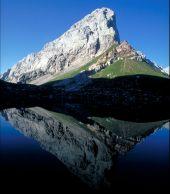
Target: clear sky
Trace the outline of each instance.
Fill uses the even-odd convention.
[[[1,0],[1,72],[3,72],[27,55],[27,54],[41,50],[44,44],[55,39],[67,30],[68,30],[70,26],[95,9],[103,7],[109,7],[115,11],[117,18],[117,24],[121,40],[127,40],[133,47],[147,55],[147,57],[156,62],[164,67],[169,65],[169,16],[168,18],[169,11],[168,0]]]

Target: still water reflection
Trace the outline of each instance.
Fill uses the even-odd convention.
[[[167,173],[169,166],[169,129],[168,120],[143,123],[124,121],[115,119],[112,117],[99,117],[91,115],[85,118],[79,119],[72,116],[48,110],[38,107],[32,108],[12,108],[1,111],[1,153],[2,159],[1,164],[4,174],[10,169],[14,171],[30,169],[36,166],[39,170],[44,172],[50,169],[59,172],[58,176],[63,172],[67,172],[74,176],[74,178],[79,180],[89,188],[96,190],[113,189],[118,182],[126,182],[130,180],[128,184],[133,184],[142,178],[145,179],[150,175],[150,179],[159,179],[165,182],[167,181]],[[68,184],[65,178],[65,186]]]

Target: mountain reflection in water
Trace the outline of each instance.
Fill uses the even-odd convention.
[[[142,123],[132,122],[119,120],[109,117],[88,116],[81,112],[81,119],[78,119],[72,116],[64,114],[38,107],[32,108],[17,108],[5,109],[1,111],[1,115],[15,128],[24,135],[30,137],[38,142],[41,146],[44,149],[55,156],[69,169],[69,171],[78,177],[90,187],[98,189],[100,187],[104,185],[110,185],[110,180],[108,177],[109,171],[112,171],[116,162],[118,156],[126,153],[144,138],[158,129],[167,122],[167,120]]]

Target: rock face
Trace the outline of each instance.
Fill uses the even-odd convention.
[[[62,36],[55,40],[51,42],[46,44],[40,52],[31,54],[27,56],[27,57],[20,61],[5,73],[3,74],[2,79],[8,81],[15,83],[19,82],[23,83],[27,83],[41,78],[50,79],[52,75],[71,70],[84,65],[88,62],[93,58],[105,52],[109,47],[115,43],[119,43],[119,34],[116,25],[116,20],[115,15],[113,11],[107,8],[102,8],[94,11],[75,24],[66,32]],[[33,82],[36,83],[36,81]]]
[[[135,59],[139,61],[145,60],[146,59],[145,56],[146,55],[144,55],[140,52],[136,51],[127,41],[123,41],[121,44],[116,47],[116,55],[119,57],[126,58]]]
[[[93,71],[97,72],[101,70],[115,62],[121,59],[127,59],[139,61],[144,61],[151,65],[153,65],[152,62],[148,61],[148,59],[146,59],[146,56],[140,52],[135,50],[127,41],[124,41],[117,45],[115,45],[115,48],[110,49],[104,53],[103,53],[102,57],[99,58],[96,63],[95,63],[89,67],[89,68],[90,71],[95,70]]]
[[[169,75],[170,75],[169,71],[170,73],[169,67],[169,66],[163,69],[163,71]]]

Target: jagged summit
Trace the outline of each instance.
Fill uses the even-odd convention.
[[[97,9],[83,18],[83,19],[76,23],[66,32],[61,36],[55,40],[51,42],[46,44],[40,52],[33,54],[29,55],[25,58],[12,67],[9,71],[2,76],[2,79],[12,82],[17,83],[17,82],[28,83],[33,80],[36,80],[44,76],[48,80],[52,75],[57,74],[64,71],[68,71],[82,66],[88,62],[93,58],[96,57],[104,52],[114,43],[120,43],[119,34],[116,25],[116,20],[115,15],[113,11],[107,8],[100,8],[102,9]]]

